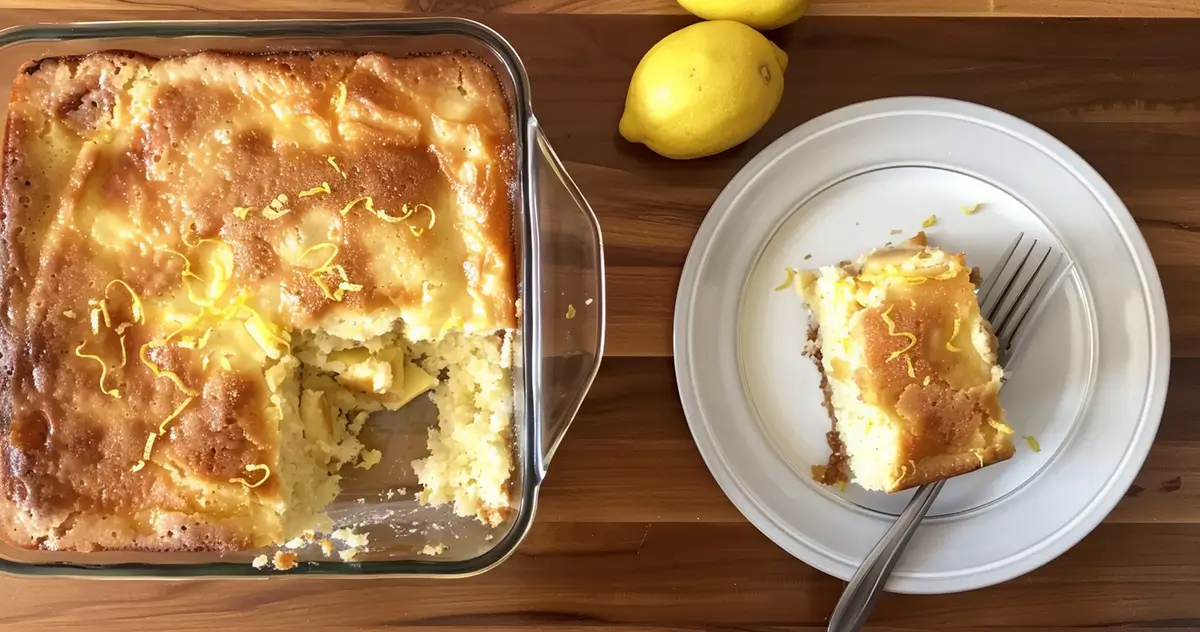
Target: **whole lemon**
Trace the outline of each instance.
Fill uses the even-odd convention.
[[[713,21],[694,24],[665,37],[647,52],[634,71],[619,128],[621,134],[626,140],[643,144],[663,156],[676,159],[698,158],[722,152],[747,140],[765,124],[777,108],[783,93],[787,55],[753,28],[735,21]]]
[[[678,0],[682,7],[693,14],[707,20],[734,20],[759,29],[767,30],[782,27],[799,19],[807,9],[808,0]]]

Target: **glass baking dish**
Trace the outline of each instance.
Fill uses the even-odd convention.
[[[528,76],[515,50],[498,33],[472,20],[448,18],[408,18],[376,20],[318,20],[119,22],[24,26],[0,30],[0,120],[6,120],[11,80],[23,63],[42,58],[117,49],[164,57],[210,49],[247,52],[294,50],[339,50],[404,55],[464,49],[481,57],[496,71],[507,93],[517,144],[518,163],[514,210],[514,251],[519,267],[519,329],[515,344],[512,507],[509,519],[493,530],[473,519],[455,517],[449,507],[420,506],[414,498],[419,487],[409,462],[425,455],[425,430],[437,419],[433,405],[422,398],[398,412],[375,415],[362,433],[363,442],[384,452],[383,462],[370,470],[343,468],[343,492],[328,511],[337,524],[369,534],[370,547],[348,563],[323,557],[319,551],[302,550],[298,567],[285,572],[253,569],[249,562],[263,550],[229,554],[205,553],[55,552],[23,550],[0,543],[0,572],[36,575],[77,575],[103,577],[238,577],[335,575],[354,576],[468,576],[492,568],[512,553],[530,527],[547,465],[598,370],[604,339],[604,271],[601,235],[597,219],[551,148],[532,111]],[[427,545],[447,548],[437,557],[421,554]]]

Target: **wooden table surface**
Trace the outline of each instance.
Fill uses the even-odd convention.
[[[615,131],[628,78],[640,55],[662,36],[692,21],[668,0],[495,0],[491,2],[263,0],[210,0],[203,12],[176,2],[58,0],[67,11],[37,11],[47,0],[0,0],[0,26],[38,21],[249,16],[242,7],[286,11],[477,13],[515,43],[531,73],[536,111],[569,169],[602,220],[609,264],[609,352],[596,384],[553,463],[532,533],[510,561],[481,577],[457,581],[286,579],[250,582],[125,582],[0,578],[0,630],[301,630],[381,630],[408,624],[443,629],[687,630],[705,628],[822,630],[843,585],[782,552],[745,521],[714,484],[690,437],[675,389],[670,342],[673,295],[690,241],[714,198],[733,174],[769,141],[817,114],[860,100],[897,95],[935,95],[971,100],[1023,116],[1068,143],[1105,176],[1132,210],[1158,263],[1169,306],[1173,353],[1170,393],[1158,439],[1137,481],[1110,517],[1077,547],[1038,571],[994,588],[946,596],[884,596],[869,630],[977,631],[1138,629],[1162,631],[1200,628],[1200,291],[1200,47],[1199,24],[1188,20],[1125,18],[1200,15],[1198,0],[830,0],[814,2],[813,16],[771,36],[792,55],[783,105],[765,129],[744,147],[715,158],[687,163],[671,163],[620,140]],[[1124,19],[973,19],[968,15],[1120,16]]]

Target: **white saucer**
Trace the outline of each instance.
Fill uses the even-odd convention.
[[[804,305],[794,291],[775,291],[788,267],[807,268],[831,264],[915,233],[932,214],[938,220],[925,230],[933,244],[964,253],[985,275],[1015,235],[1022,231],[1065,253],[1071,265],[1011,364],[1001,395],[1012,427],[1041,445],[1036,453],[1020,438],[1014,459],[950,481],[898,566],[887,589],[913,593],[955,592],[994,584],[1035,569],[1070,548],[1100,522],[1122,496],[1147,454],[1163,409],[1170,356],[1165,302],[1151,256],[1129,213],[1101,177],[1063,144],[1027,123],[988,108],[944,99],[898,98],[858,104],[824,115],[790,132],[760,153],[732,180],[711,209],[688,255],[675,308],[676,375],[689,425],[710,470],[732,502],[767,536],[797,557],[832,575],[848,579],[911,495],[868,493],[853,485],[842,491],[814,484],[808,469],[829,456],[823,433],[829,428],[816,369],[802,353],[808,326]],[[976,204],[981,210],[968,216],[960,208]]]

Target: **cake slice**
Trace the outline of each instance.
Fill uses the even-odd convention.
[[[800,291],[809,308],[813,343],[810,352],[824,376],[826,403],[835,423],[828,439],[833,452],[829,465],[814,467],[814,477],[826,483],[851,481],[868,490],[894,492],[963,474],[1010,458],[1015,450],[998,396],[1003,371],[998,364],[996,338],[979,309],[972,272],[962,254],[951,254],[927,245],[923,232],[899,246],[874,250],[856,261],[799,273]]]

